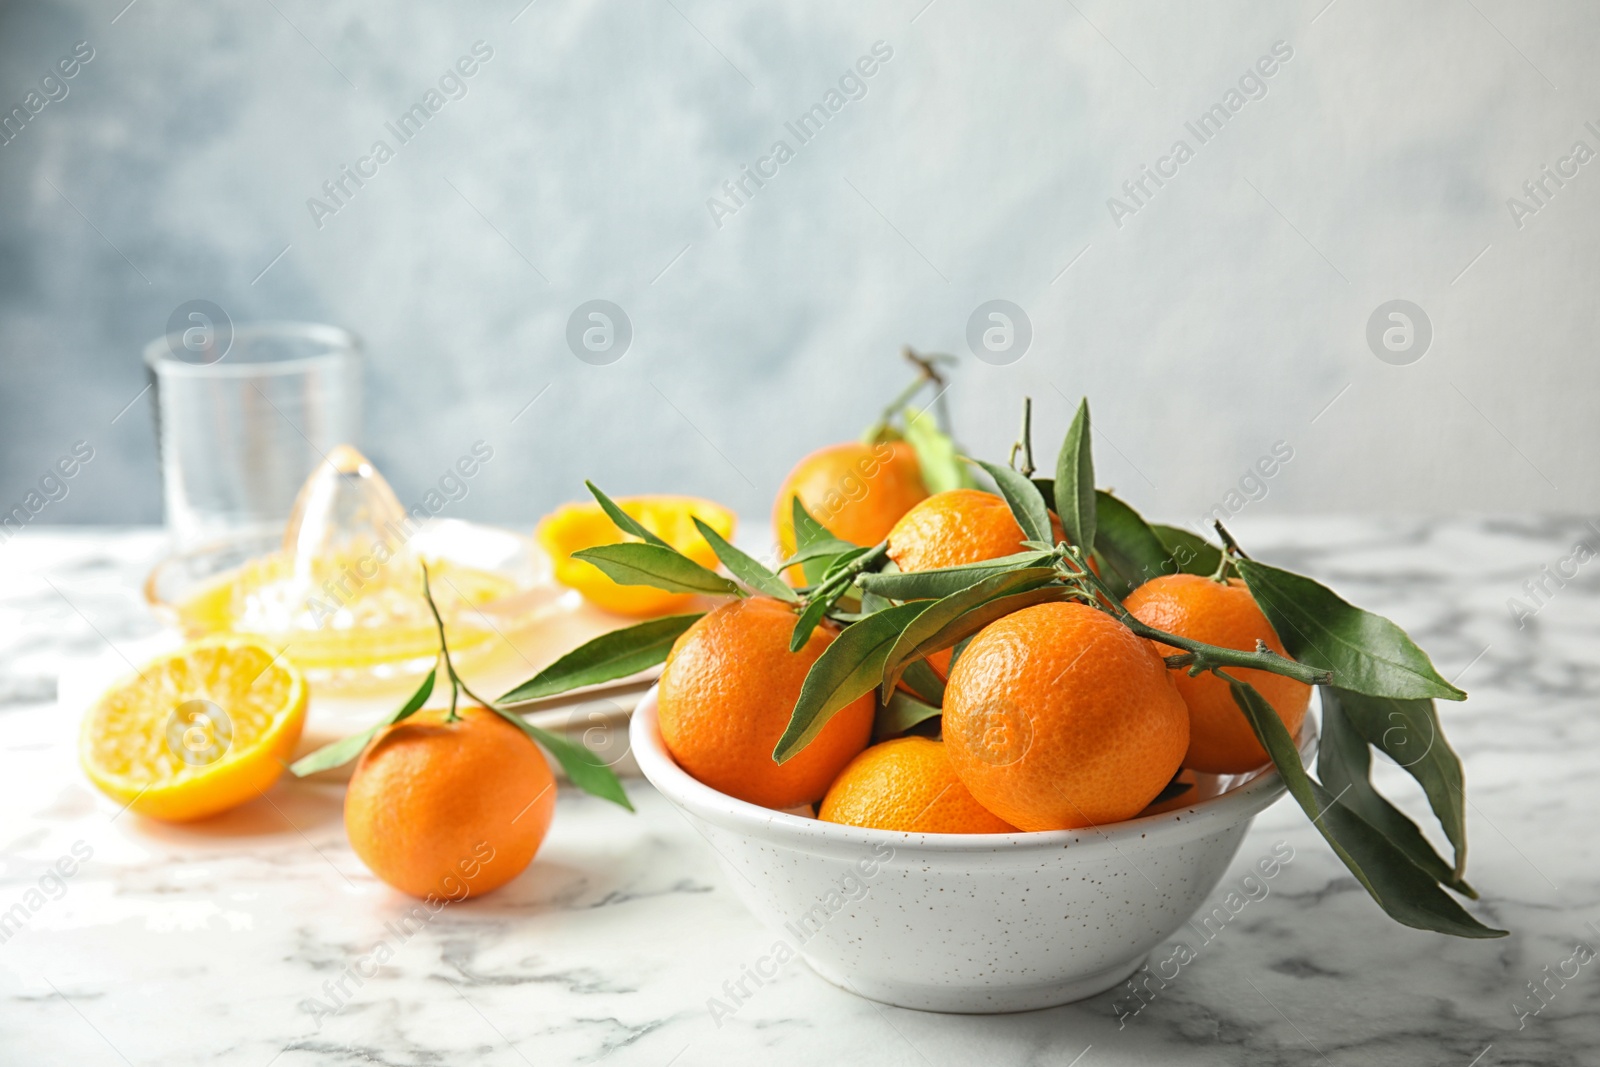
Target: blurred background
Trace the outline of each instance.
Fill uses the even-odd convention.
[[[467,6],[261,0],[223,6],[111,0],[0,7],[0,364],[0,511],[18,502],[80,441],[94,457],[36,523],[157,523],[162,510],[143,347],[191,300],[212,301],[236,324],[284,318],[336,323],[365,339],[363,447],[409,504],[481,440],[494,454],[447,515],[523,526],[594,479],[612,492],[675,491],[708,495],[760,520],[781,477],[803,451],[858,434],[909,376],[900,345],[959,356],[946,397],[958,439],[971,450],[1003,456],[1029,394],[1047,463],[1079,394],[1094,403],[1099,471],[1153,518],[1193,524],[1206,513],[1582,510],[1594,506],[1600,479],[1587,451],[1600,368],[1592,353],[1600,184],[1600,73],[1590,60],[1600,9],[1585,3],[1442,2],[974,3],[970,0],[746,5],[505,0]],[[621,309],[612,347],[600,357],[574,342],[595,299]],[[1270,479],[1249,472],[1285,450]]]

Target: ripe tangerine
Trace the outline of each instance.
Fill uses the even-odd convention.
[[[868,748],[854,758],[829,788],[817,815],[820,820],[858,826],[898,831],[936,833],[1014,833],[1017,829],[980,805],[956,775],[943,743],[917,735],[889,740]]]
[[[830,622],[819,625],[799,652],[788,651],[797,615],[790,606],[774,598],[756,596],[727,602],[697,621],[677,639],[663,669],[658,692],[658,718],[663,741],[679,766],[702,783],[740,800],[780,810],[819,800],[838,773],[868,742],[875,711],[873,695],[867,694],[838,711],[810,743],[782,765],[773,760],[773,750],[786,729],[808,670],[837,635]]]
[[[475,705],[461,709],[458,720],[448,722],[445,709],[425,710],[385,729],[364,751],[348,786],[344,810],[347,833],[356,855],[384,882],[413,896],[458,899],[485,894],[518,876],[531,861],[547,833],[557,799],[554,777],[542,752],[524,733],[492,711]]]
[[[772,522],[784,558],[793,554],[796,547],[793,525],[792,499],[797,496],[808,512],[836,537],[862,546],[878,544],[907,510],[928,496],[914,448],[904,442],[845,442],[822,448],[801,459],[787,475],[775,499]]]
[[[1286,655],[1282,642],[1240,578],[1229,579],[1227,585],[1198,575],[1178,574],[1157,577],[1136,588],[1125,601],[1125,606],[1137,619],[1157,629],[1217,646],[1245,651],[1255,650],[1258,640],[1280,655]],[[1190,742],[1182,766],[1211,773],[1241,773],[1262,765],[1269,759],[1245,716],[1233,700],[1228,683],[1208,672],[1190,678],[1182,667],[1171,672],[1190,714]],[[1311,687],[1291,678],[1258,669],[1229,668],[1229,674],[1253,686],[1277,712],[1291,735],[1297,735],[1309,703]],[[1157,643],[1158,651],[1165,656],[1181,650]]]
[[[1082,603],[1050,603],[1024,608],[980,630],[953,667],[945,693],[943,735],[954,770],[981,805],[1022,830],[1037,831],[1093,826],[1132,818],[1159,794],[1178,768],[1188,745],[1188,711],[1151,644],[1105,613]]]

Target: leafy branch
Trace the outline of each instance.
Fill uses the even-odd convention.
[[[917,370],[913,379],[883,410],[878,419],[861,435],[864,442],[870,444],[888,440],[900,440],[905,436],[904,432],[895,428],[893,422],[919,392],[930,386],[935,389],[936,397],[941,396],[948,382],[942,368],[956,363],[954,356],[940,353],[920,354],[909,345],[903,345],[902,357]]]
[[[838,597],[845,582],[859,588],[864,610],[843,620],[848,625],[812,666],[774,759],[792,758],[835,712],[874,688],[881,690],[877,737],[903,731],[936,715],[937,707],[898,688],[911,667],[944,648],[956,649],[987,623],[1030,604],[1066,599],[1104,610],[1142,637],[1176,648],[1166,665],[1196,675],[1208,671],[1224,681],[1290,791],[1334,851],[1384,911],[1404,924],[1461,937],[1500,937],[1506,933],[1479,923],[1443,890],[1476,897],[1465,879],[1464,785],[1459,759],[1444,740],[1432,699],[1464,699],[1466,694],[1440,677],[1425,653],[1395,623],[1351,605],[1314,580],[1252,560],[1220,526],[1221,548],[1177,527],[1149,525],[1130,505],[1094,486],[1090,416],[1087,401],[1080,404],[1058,455],[1054,480],[1032,478],[1031,405],[1024,408],[1022,433],[1009,458],[1022,457],[1022,469],[971,460],[991,476],[1024,534],[1023,551],[1001,559],[913,574],[875,573],[874,561],[863,552],[832,568],[806,595]],[[1120,597],[1154,576],[1178,573],[1240,577],[1290,654],[1283,656],[1259,642],[1255,650],[1224,649],[1143,624],[1124,607]],[[1310,776],[1283,722],[1259,693],[1229,670],[1258,669],[1321,687],[1324,711],[1323,783]],[[1414,824],[1374,791],[1369,780],[1371,747],[1387,752],[1419,782],[1457,853],[1453,864],[1440,859]],[[1066,538],[1053,538],[1047,496]]]
[[[1105,583],[1089,568],[1081,550],[1073,546],[1063,545],[1058,547],[1059,559],[1070,567],[1070,581],[1089,587],[1097,595],[1098,604],[1139,636],[1185,650],[1181,653],[1165,657],[1168,668],[1186,667],[1190,676],[1227,667],[1257,669],[1289,677],[1308,685],[1327,685],[1333,682],[1333,671],[1326,669],[1319,669],[1278,654],[1258,641],[1256,651],[1243,651],[1209,644],[1161,630],[1144,623],[1126,609]]]
[[[340,766],[360,756],[382,731],[416,713],[426,703],[434,688],[441,662],[451,687],[450,702],[445,722],[459,722],[458,704],[462,694],[504,719],[555,756],[570,780],[582,790],[634,810],[614,772],[590,750],[563,737],[527,723],[520,715],[473,692],[456,670],[448,646],[442,617],[432,594],[428,569],[422,564],[423,595],[435,622],[441,642],[436,663],[419,687],[399,710],[373,727],[322,748],[297,761],[289,770],[299,777]],[[591,678],[578,685],[605,680],[606,668],[594,669],[594,646],[617,635],[609,633],[562,658],[522,687],[537,687],[535,683],[560,686],[551,676]],[[612,669],[637,661],[612,655],[609,661]],[[609,653],[615,640],[600,648]],[[611,677],[635,673],[641,666]]]

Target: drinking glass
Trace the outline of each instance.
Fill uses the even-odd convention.
[[[155,389],[156,423],[166,522],[180,551],[206,542],[268,538],[281,532],[300,488],[315,467],[339,443],[356,443],[360,416],[360,340],[338,326],[273,321],[237,327],[191,315],[200,324],[151,341],[143,351]]]

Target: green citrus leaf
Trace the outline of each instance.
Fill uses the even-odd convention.
[[[798,556],[806,556],[801,562],[805,580],[809,583],[817,583],[826,568],[825,559],[855,548],[860,547],[836,537],[811,515],[797,496],[791,496],[792,519]],[[811,556],[808,551],[826,546],[828,550]]]
[[[324,746],[295,762],[289,769],[297,777],[302,777],[342,765],[358,757],[370,743],[380,727],[373,727]]]
[[[559,735],[529,724],[518,714],[495,706],[494,711],[541,745],[555,757],[572,783],[585,792],[617,804],[631,812],[635,811],[614,771],[590,750]]]
[[[1056,576],[1054,568],[1025,568],[995,574],[930,604],[923,601],[913,601],[927,608],[904,627],[886,658],[881,683],[882,698],[887,700],[907,665],[953,644],[998,618],[1023,606],[1065,596],[1065,587],[1051,584]],[[1012,594],[1033,598],[1012,606]]]
[[[1023,532],[1025,539],[1049,545],[1054,543],[1047,504],[1037,489],[1026,477],[1006,466],[973,459],[993,479]]]
[[[1167,551],[1169,562],[1166,569],[1166,573],[1183,573],[1209,576],[1215,573],[1221,561],[1221,549],[1202,538],[1183,528],[1155,523],[1151,528],[1160,540]]]
[[[1461,762],[1446,740],[1432,700],[1404,700],[1370,696],[1333,688],[1334,700],[1351,726],[1365,741],[1385,752],[1419,783],[1455,852],[1454,874],[1459,877],[1465,870],[1466,846],[1464,776]]]
[[[853,547],[829,560],[824,564],[819,583],[826,583],[840,574],[852,563],[862,556],[874,550],[870,548],[858,547]]]
[[[875,719],[872,736],[873,743],[902,735],[912,727],[927,720],[941,715],[942,709],[897,689],[887,703],[880,706]]]
[[[973,481],[960,459],[955,444],[925,412],[916,415],[908,409],[905,413],[906,428],[904,436],[915,452],[923,482],[929,493],[937,493],[959,488],[972,488]]]
[[[953,672],[955,666],[970,643],[972,635],[968,635],[951,646],[951,655],[949,663],[950,669]]]
[[[420,685],[402,707],[371,728],[318,749],[295,762],[289,769],[296,777],[302,777],[345,764],[362,753],[375,735],[386,727],[410,717],[426,703],[434,687],[437,670],[436,666],[425,677]]]
[[[1294,742],[1275,711],[1252,686],[1228,678],[1233,697],[1276,765],[1285,785],[1344,864],[1388,915],[1404,925],[1466,938],[1504,937],[1508,932],[1487,927],[1470,915],[1403,851],[1350,807],[1340,803],[1305,772]]]
[[[627,513],[591,482],[586,480],[584,484],[595,498],[609,518],[626,534],[632,535],[647,543],[670,548],[667,542],[649,530]]]
[[[1086,550],[1092,549],[1096,542],[1096,503],[1089,408],[1086,398],[1081,401],[1059,453],[1053,486],[1056,509],[1069,542]]]
[[[664,662],[676,639],[704,614],[698,613],[658,618],[600,635],[562,656],[528,679],[501,696],[498,703],[513,704],[538,699],[629,676]]]
[[[892,605],[889,599],[868,591],[863,591],[861,595],[861,614],[866,615],[875,613]]]
[[[762,564],[735,547],[699,518],[694,516],[694,523],[715,554],[733,576],[757,591],[777,598],[793,602],[798,598],[792,589]]]
[[[906,664],[901,679],[902,684],[908,687],[919,697],[933,704],[942,706],[945,688],[945,683],[927,661],[919,659]]]
[[[1345,713],[1342,696],[1360,696],[1341,693],[1331,687],[1321,687],[1323,702],[1317,770],[1326,789],[1332,792],[1338,802],[1350,808],[1387,837],[1419,867],[1431,877],[1459,893],[1475,899],[1477,894],[1437,852],[1415,823],[1374,790],[1370,781],[1371,759],[1368,742],[1354,727]]]
[[[1332,671],[1337,687],[1370,696],[1415,699],[1439,698],[1462,701],[1467,695],[1438,675],[1427,655],[1393,622],[1349,604],[1324,586],[1308,578],[1252,560],[1236,559],[1234,564],[1291,656],[1311,666]]]
[[[797,652],[804,647],[827,612],[849,587],[847,584],[841,584],[831,591],[813,597],[799,614],[791,636],[789,652]]]
[[[779,564],[780,571],[797,564],[804,564],[814,561],[829,561],[842,554],[856,550],[860,547],[838,539],[831,538],[814,543],[800,550]],[[823,562],[816,570],[816,574],[819,578],[828,564]],[[807,580],[814,581],[818,579],[808,575]]]
[[[812,741],[835,713],[857,699],[873,691],[882,675],[884,659],[906,625],[929,606],[925,602],[894,606],[848,626],[830,643],[809,670],[787,727],[774,749],[773,757],[776,762],[785,762]]]
[[[1022,569],[1036,569],[1051,557],[1047,552],[1029,551],[972,564],[908,573],[899,572],[863,574],[858,582],[862,588],[873,594],[901,601],[943,598],[995,575]]]
[[[1113,590],[1120,598],[1152,577],[1173,572],[1170,554],[1156,533],[1135,509],[1107,491],[1096,491],[1097,524],[1095,548],[1105,563],[1109,564],[1112,574],[1101,573],[1103,578],[1115,577],[1121,580],[1112,584]]]
[[[745,593],[739,586],[669,547],[650,543],[627,542],[588,548],[573,553],[571,557],[591,563],[620,585],[647,585],[669,591],[718,595],[732,594],[741,596]]]
[[[804,548],[821,540],[838,539],[810,514],[797,495],[791,495],[792,518],[797,548]]]

